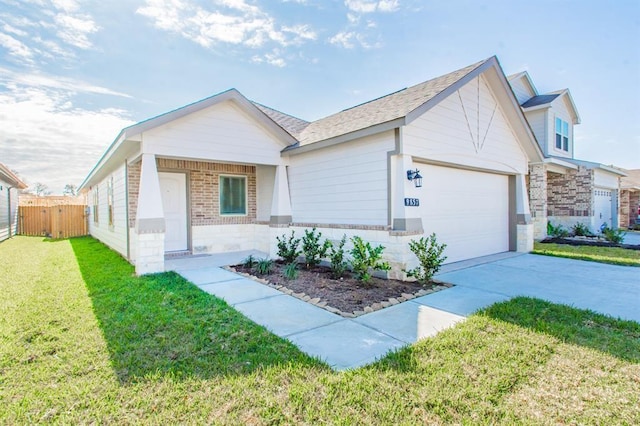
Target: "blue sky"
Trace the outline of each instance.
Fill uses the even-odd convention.
[[[122,127],[234,87],[253,100],[310,121],[495,55],[508,75],[527,69],[540,93],[569,87],[583,121],[575,129],[576,158],[640,169],[640,1],[533,1],[303,0],[130,0],[122,1],[74,0],[0,0],[0,159],[29,183],[42,182],[58,194],[66,183],[79,184]]]

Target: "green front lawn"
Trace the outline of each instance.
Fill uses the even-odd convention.
[[[640,266],[640,250],[633,250],[616,247],[573,246],[565,244],[541,243],[535,241],[532,253],[537,254],[598,262],[612,264],[627,266]]]
[[[421,341],[370,366],[339,374],[248,320],[220,300],[211,297],[173,273],[136,278],[130,265],[90,237],[59,241],[20,237],[0,243],[0,424],[52,422],[63,423],[224,423],[228,424],[309,423],[376,424],[531,423],[640,424],[640,325],[531,299],[522,298],[496,305],[434,338]]]

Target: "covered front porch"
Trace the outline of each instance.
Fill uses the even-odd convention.
[[[165,260],[178,255],[194,255],[212,253],[228,253],[258,251],[269,254],[272,228],[288,225],[291,221],[291,206],[288,186],[286,165],[246,164],[222,162],[200,159],[186,159],[168,158],[151,154],[142,154],[140,159],[128,166],[129,246],[130,260],[136,267],[137,275],[165,271]]]

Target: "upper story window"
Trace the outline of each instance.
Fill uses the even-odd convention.
[[[569,126],[567,122],[561,119],[556,117],[555,122],[555,130],[556,136],[555,147],[565,151],[569,151]]]
[[[244,176],[220,176],[220,215],[247,215],[247,178]]]

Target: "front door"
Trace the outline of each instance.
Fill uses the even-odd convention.
[[[182,173],[178,173],[158,172],[159,179],[166,225],[165,236],[165,251],[168,252],[188,250],[187,215],[186,174]]]

